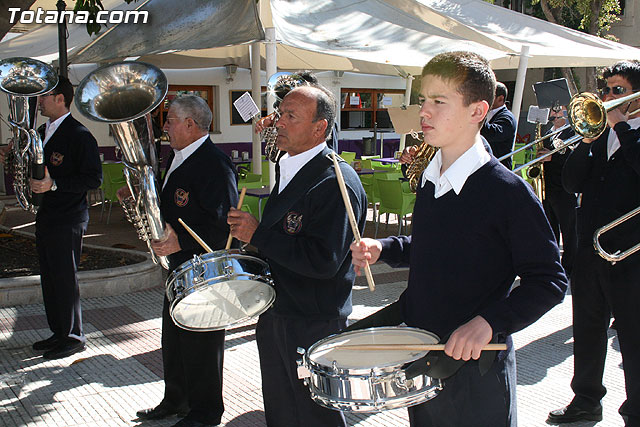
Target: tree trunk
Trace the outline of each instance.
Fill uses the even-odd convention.
[[[571,68],[565,67],[561,67],[560,70],[563,76],[567,81],[570,93],[575,95],[577,92],[576,84],[573,75]],[[558,20],[555,15],[553,10],[550,6],[547,0],[540,0],[540,4],[543,12],[545,16],[548,21],[553,23],[558,24]]]

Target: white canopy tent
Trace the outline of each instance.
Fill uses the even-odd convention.
[[[640,59],[640,50],[560,26],[478,0],[368,0],[356,2],[349,0],[262,0],[260,18],[266,29],[274,26],[278,45],[277,64],[280,69],[338,70],[382,74],[418,74],[422,66],[438,53],[455,50],[471,50],[489,58],[494,69],[519,69],[513,106],[516,114],[519,110],[526,68],[568,66],[577,67],[609,65],[621,59]],[[178,68],[220,66],[231,63],[250,68],[249,46],[238,44],[264,37],[257,17],[253,0],[221,0],[209,2],[212,6],[208,8],[199,0],[150,0],[140,5],[128,5],[118,0],[103,0],[106,9],[135,7],[150,11],[151,25],[117,25],[84,52],[80,49],[89,42],[84,26],[78,25],[70,29],[69,47],[71,63],[94,62],[141,55],[140,59],[167,68]],[[44,26],[0,44],[0,58],[11,56],[29,56],[50,62],[58,53],[54,26]],[[263,70],[266,54],[262,48],[261,60]],[[239,37],[237,33],[246,29],[249,33]],[[237,14],[242,9],[246,15]]]

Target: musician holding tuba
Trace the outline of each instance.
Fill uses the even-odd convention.
[[[607,333],[611,315],[615,317],[617,333],[623,358],[627,398],[619,410],[627,426],[640,426],[640,335],[639,331],[640,319],[640,255],[633,255],[612,265],[594,251],[593,238],[595,230],[637,207],[640,203],[640,100],[635,99],[605,113],[608,129],[594,140],[583,139],[568,157],[562,172],[562,179],[565,189],[570,192],[583,193],[577,215],[578,245],[571,278],[571,286],[573,299],[574,375],[571,384],[575,397],[567,407],[549,412],[548,422],[557,423],[602,419],[601,399],[606,393],[602,378],[608,344]],[[605,69],[603,76],[607,84],[602,90],[602,99],[608,101],[623,98],[640,90],[640,61],[623,61]],[[609,251],[627,249],[640,241],[640,218],[635,217],[602,236],[602,245]]]
[[[38,97],[38,110],[49,120],[38,129],[44,145],[45,177],[40,180],[31,179],[31,188],[34,193],[43,193],[44,197],[36,215],[36,245],[39,257],[43,298],[48,323],[53,335],[47,339],[33,343],[33,350],[44,352],[43,357],[47,359],[64,358],[85,349],[86,338],[83,333],[80,298],[76,272],[80,259],[83,235],[87,228],[89,219],[87,199],[87,190],[99,188],[102,179],[101,164],[96,140],[87,129],[71,115],[69,110],[74,94],[73,86],[65,76],[59,76],[58,84],[53,91]]]
[[[177,220],[182,218],[213,250],[224,249],[229,232],[226,217],[230,208],[238,203],[237,180],[231,159],[214,145],[209,136],[209,128],[212,121],[212,114],[205,100],[193,95],[184,95],[173,99],[163,129],[168,132],[172,153],[169,158],[160,196],[160,211],[166,222],[165,239],[151,241],[151,247],[156,254],[168,257],[170,272],[197,254],[203,253],[202,247]],[[162,350],[165,388],[163,400],[155,407],[138,411],[137,416],[143,420],[163,419],[177,414],[183,418],[175,425],[180,427],[219,425],[224,409],[222,393],[223,378],[224,330],[200,332],[186,330],[176,326],[169,313],[169,302],[165,294],[162,316]],[[118,191],[118,198],[125,198],[129,190],[126,186]]]

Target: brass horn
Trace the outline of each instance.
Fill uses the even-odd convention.
[[[585,138],[593,139],[599,137],[605,130],[607,126],[607,112],[640,98],[640,92],[633,93],[624,97],[604,102],[600,100],[598,96],[592,93],[585,92],[576,95],[571,98],[568,108],[568,115],[570,124],[558,129],[554,133],[547,135],[543,138],[538,139],[500,158],[500,160],[510,157],[514,154],[562,131],[570,126],[577,133],[573,137],[569,138],[556,146],[553,150],[513,170],[515,172],[530,166]],[[631,116],[640,112],[640,108],[628,113]]]
[[[45,63],[34,59],[23,57],[6,58],[0,61],[0,90],[7,94],[9,105],[8,125],[12,133],[10,158],[9,165],[14,177],[13,187],[19,204],[24,210],[35,212],[41,203],[43,194],[31,194],[30,178],[41,179],[45,177],[45,171],[43,145],[39,135],[31,126],[31,120],[29,112],[29,97],[44,95],[54,89],[58,83],[58,76],[52,67]]]
[[[640,207],[635,209],[620,217],[606,225],[596,230],[593,237],[593,243],[594,247],[601,257],[613,264],[624,259],[640,250],[640,242],[631,248],[623,252],[619,250],[614,253],[609,253],[604,250],[600,244],[599,240],[602,234],[625,222],[640,213]]]
[[[123,154],[124,171],[126,180],[132,196],[122,203],[127,217],[135,226],[141,239],[147,242],[154,260],[168,269],[169,265],[167,257],[155,255],[151,247],[151,239],[162,239],[165,234],[165,223],[160,213],[158,188],[154,170],[157,170],[157,158],[150,114],[163,100],[168,90],[167,78],[160,69],[152,65],[139,62],[119,62],[100,67],[85,77],[76,89],[75,104],[79,111],[89,119],[109,124],[118,148]]]
[[[279,106],[284,97],[293,89],[300,86],[308,85],[310,83],[298,74],[286,72],[280,72],[272,75],[267,84],[267,91],[272,94],[276,99],[274,106],[275,110],[272,114],[272,122],[270,126],[265,128],[261,133],[261,137],[265,142],[265,154],[267,159],[274,163],[278,160],[282,152],[278,149],[276,144],[277,136],[277,131],[276,124],[279,117]]]

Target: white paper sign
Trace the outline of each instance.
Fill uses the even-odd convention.
[[[260,111],[249,92],[246,92],[238,98],[233,104],[243,120],[246,122],[252,118],[260,113]]]
[[[392,97],[384,96],[381,103],[384,106],[388,106],[392,105]]]
[[[360,97],[358,96],[350,96],[349,103],[352,106],[358,106],[360,103]]]
[[[547,124],[550,110],[549,108],[540,108],[534,105],[530,105],[528,113],[527,120],[530,123],[534,123]]]

